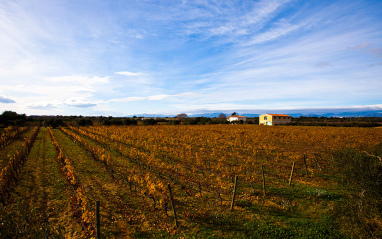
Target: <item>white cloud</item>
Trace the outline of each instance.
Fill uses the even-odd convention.
[[[16,96],[13,97],[17,103],[19,109],[24,107],[25,111],[30,112],[29,110],[39,110],[35,112],[49,111],[54,112],[59,112],[67,106],[82,108],[90,108],[105,102],[97,98],[97,95],[102,92],[106,92],[111,88],[107,85],[110,83],[110,77],[106,77],[92,76],[92,77],[76,75],[66,76],[46,77],[38,81],[30,82],[25,82],[21,85],[12,85],[9,81],[6,85],[0,83],[0,88]]]
[[[147,97],[137,97],[133,96],[135,97],[127,97],[119,99],[114,99],[108,101],[110,102],[126,102],[139,101],[147,99]]]
[[[283,26],[271,29],[270,30],[260,34],[253,37],[253,39],[245,43],[244,45],[250,45],[263,43],[274,40],[278,38],[296,30],[300,28],[301,27],[297,25],[287,24],[283,24]]]
[[[102,101],[90,101],[86,99],[73,97],[74,98],[67,99],[64,104],[68,106],[71,106],[81,108],[87,108],[97,106],[97,104],[101,103],[105,103]]]
[[[286,3],[290,1],[288,0],[264,0],[255,4],[255,5],[252,12],[245,16],[245,20],[244,25],[249,25],[258,24],[272,17],[278,9]]]
[[[29,104],[28,103],[27,108],[31,109],[42,110],[46,111],[47,110],[57,109],[60,106],[56,104],[44,103],[36,103],[34,104]]]
[[[137,72],[121,71],[119,72],[115,72],[115,74],[127,76],[139,76],[143,75],[143,73]]]
[[[154,83],[154,80],[153,80],[151,75],[147,73],[140,72],[120,71],[121,72],[116,72],[113,74],[123,76],[125,77],[120,79],[121,83],[123,81],[125,85],[129,84],[129,87],[136,87],[139,89],[145,85],[144,87],[148,87],[148,85],[150,85]]]
[[[72,106],[80,108],[87,108],[96,106],[98,104],[90,103],[75,103],[73,104],[67,104],[68,106]]]
[[[198,93],[188,92],[184,92],[186,93],[182,93],[171,95],[165,94],[148,96],[146,97],[139,97],[133,96],[135,97],[129,97],[118,99],[114,99],[107,101],[110,102],[126,102],[139,101],[146,100],[157,101],[162,100],[168,98],[175,98],[190,97],[194,96],[199,95]]]
[[[146,98],[150,100],[162,100],[166,98],[171,97],[171,95],[162,94],[160,95],[155,95],[147,97]]]
[[[105,84],[110,82],[110,78],[109,76],[105,77],[100,77],[96,76],[92,77],[77,75],[68,75],[70,76],[65,76],[49,77],[44,80],[51,82],[68,83],[74,83],[82,85],[90,86],[95,84],[99,84],[100,83]]]
[[[214,108],[256,107],[293,106],[299,101],[302,106],[332,105],[336,103],[340,105],[381,100],[380,87],[382,44],[377,10],[381,3],[352,2],[345,4],[338,2],[330,3],[278,0],[240,1],[132,1],[127,5],[122,4],[116,9],[113,4],[95,0],[90,8],[80,1],[74,5],[53,1],[41,5],[25,0],[0,2],[0,102],[16,103],[4,105],[16,109],[27,109],[31,112],[62,111],[68,114],[83,111],[87,113],[104,111],[117,114],[135,110],[149,112],[160,109],[169,111],[175,102],[177,107]]]

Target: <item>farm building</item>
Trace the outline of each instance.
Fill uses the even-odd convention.
[[[231,122],[236,121],[240,121],[244,122],[246,121],[246,117],[244,116],[236,115],[232,115],[227,117],[227,121]]]
[[[264,114],[259,116],[259,124],[262,125],[273,125],[286,124],[291,122],[292,117],[288,115],[282,114]]]

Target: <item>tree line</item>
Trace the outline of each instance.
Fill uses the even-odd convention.
[[[198,125],[221,124],[243,124],[259,124],[259,117],[248,117],[246,122],[228,122],[227,117],[223,112],[217,117],[190,117],[185,113],[181,113],[173,117],[155,117],[151,118],[132,116],[134,117],[90,116],[63,116],[59,115],[55,116],[28,116],[11,111],[4,111],[0,116],[0,127],[17,126],[30,126],[40,124],[43,126],[49,126],[54,128],[68,124],[77,126],[106,125],[104,126],[117,125],[156,125],[160,124],[173,125]],[[313,117],[301,116],[292,118],[292,122],[287,124],[287,126],[319,126],[342,127],[375,127],[382,126],[382,117],[347,117],[343,118],[333,117]],[[230,115],[238,115],[238,112],[234,112]]]

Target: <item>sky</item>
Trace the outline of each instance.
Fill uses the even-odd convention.
[[[333,0],[168,0],[0,0],[0,111],[10,110],[29,115],[56,115],[121,116],[146,114],[165,114],[242,111],[263,113],[267,112],[278,113],[288,109],[349,108],[382,109],[382,1],[352,0],[337,1]]]

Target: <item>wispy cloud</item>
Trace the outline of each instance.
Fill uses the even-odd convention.
[[[147,99],[147,97],[138,97],[134,96],[132,97],[127,97],[119,99],[114,99],[108,101],[110,102],[126,102],[139,101]]]
[[[294,0],[218,1],[213,0],[177,1],[108,1],[94,0],[91,4],[81,1],[71,3],[52,0],[41,5],[38,1],[15,0],[0,2],[0,102],[23,113],[98,114],[102,113],[119,115],[149,112],[213,109],[290,108],[327,106],[372,105],[382,101],[380,77],[382,73],[381,61],[382,51],[381,17],[379,10],[382,6],[379,1],[310,1]]]
[[[198,93],[186,92],[185,93],[181,93],[172,95],[165,94],[148,96],[144,97],[136,97],[138,96],[133,97],[129,97],[118,99],[114,99],[107,101],[110,102],[125,102],[140,101],[147,100],[156,101],[163,100],[167,98],[175,98],[190,97],[194,96],[199,95]]]
[[[137,72],[121,71],[119,72],[115,72],[115,74],[127,76],[139,76],[143,75],[143,73]]]
[[[264,0],[254,2],[243,2],[243,9],[236,8],[233,2],[225,3],[210,1],[198,2],[198,1],[186,3],[185,14],[190,11],[193,12],[194,19],[184,19],[184,16],[178,16],[188,23],[186,25],[184,34],[191,35],[200,35],[202,39],[207,39],[218,36],[227,38],[226,40],[230,41],[242,36],[249,36],[262,30],[266,24],[274,18],[279,10],[290,0],[274,0],[270,1]],[[270,38],[272,34],[275,37],[276,29],[272,33],[264,34],[263,38]],[[198,9],[197,13],[194,9]],[[280,34],[281,29],[279,29],[279,34]]]
[[[104,84],[109,83],[109,81],[110,77],[100,77],[96,76],[92,77],[77,75],[70,75],[68,76],[62,76],[52,77],[46,78],[46,81],[52,82],[65,83],[73,83],[82,85],[91,86],[97,84]]]
[[[73,104],[67,104],[68,106],[72,106],[82,108],[87,108],[96,106],[98,104],[90,103],[75,103]]]
[[[38,104],[40,103],[36,103],[34,104],[29,104],[26,106],[30,109],[44,110],[44,111],[48,110],[57,109],[58,105],[48,103],[44,103]]]
[[[284,26],[280,26],[269,30],[265,32],[255,36],[249,41],[244,44],[245,45],[250,45],[263,43],[274,40],[291,32],[296,30],[301,27],[297,25],[287,24],[281,24]]]

